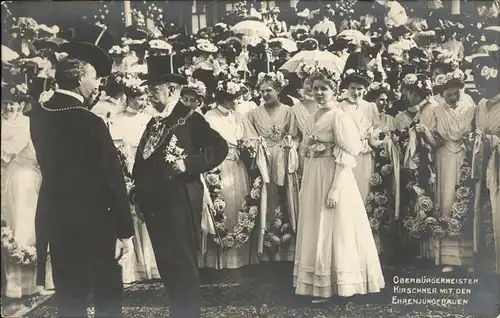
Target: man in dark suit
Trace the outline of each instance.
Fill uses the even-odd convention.
[[[111,69],[111,59],[98,44],[109,50],[105,31],[95,26],[89,26],[76,31],[77,39],[60,47],[70,55],[57,64],[55,77],[59,87],[51,99],[32,112],[30,122],[31,135],[42,175],[42,180],[36,214],[36,228],[39,271],[38,278],[42,280],[45,276],[44,266],[49,245],[59,317],[86,317],[87,297],[94,286],[96,317],[120,317],[123,288],[119,263],[130,251],[133,228],[127,191],[116,149],[104,122],[89,110],[93,97],[98,93],[99,77],[108,75]]]
[[[169,73],[170,56],[150,56],[148,60],[148,75],[147,84],[151,91],[151,102],[160,115],[151,119],[138,146],[133,173],[135,184],[135,202],[144,216],[155,254],[159,271],[170,298],[170,317],[199,317],[201,305],[199,286],[199,276],[197,260],[197,252],[200,240],[203,188],[199,175],[217,166],[227,157],[228,149],[226,141],[215,131],[211,129],[202,115],[178,102],[174,104],[170,101],[179,85],[188,84],[182,76]],[[183,149],[184,156],[178,156],[170,161],[165,158],[169,155],[168,146],[174,144]]]

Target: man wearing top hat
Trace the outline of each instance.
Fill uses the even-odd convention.
[[[216,131],[212,130],[201,114],[179,102],[173,104],[169,101],[179,85],[188,84],[182,76],[170,72],[170,56],[151,56],[147,59],[148,67],[148,77],[145,84],[150,86],[151,94],[151,103],[160,115],[151,119],[146,128],[138,147],[133,172],[135,187],[133,198],[140,211],[144,216],[154,251],[159,271],[170,298],[170,317],[199,317],[201,307],[197,258],[198,243],[200,242],[203,188],[199,175],[221,164],[228,152],[227,143]]]
[[[99,117],[89,111],[98,90],[100,77],[109,75],[112,62],[106,53],[112,45],[112,39],[107,31],[94,25],[76,28],[74,41],[60,45],[60,49],[68,54],[67,58],[59,62],[56,68],[55,78],[59,87],[51,98],[32,112],[30,123],[31,137],[35,148],[42,176],[35,221],[38,258],[38,279],[44,279],[44,266],[49,246],[59,317],[82,317],[87,315],[87,300],[90,290],[94,287],[96,317],[121,317],[121,301],[123,289],[120,263],[130,251],[133,228],[126,187],[116,149],[105,124]]]

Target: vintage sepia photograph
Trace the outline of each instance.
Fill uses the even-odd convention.
[[[38,1],[2,1],[1,216],[1,317],[192,318],[336,317],[355,318],[500,318],[500,0],[258,0],[84,1],[42,0]]]

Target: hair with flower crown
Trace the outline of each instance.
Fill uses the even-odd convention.
[[[243,87],[243,83],[236,77],[232,76],[224,76],[218,82],[215,91],[216,99],[219,101],[230,99],[236,99],[242,92]]]
[[[30,96],[28,87],[26,83],[22,83],[20,84],[12,85],[8,87],[8,92],[14,101],[22,102],[30,99]],[[3,100],[7,100],[10,99],[6,96],[3,96]]]
[[[282,72],[278,71],[277,72],[259,73],[257,79],[257,84],[256,86],[258,87],[265,82],[269,82],[271,85],[277,89],[281,89],[287,86],[288,85],[288,81],[284,76]]]
[[[436,91],[441,91],[447,88],[454,87],[462,88],[464,87],[465,75],[463,71],[459,69],[455,69],[453,72],[449,72],[445,74],[440,74],[436,76],[434,83],[434,88],[438,90]]]

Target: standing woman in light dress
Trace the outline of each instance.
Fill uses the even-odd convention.
[[[289,130],[290,114],[290,107],[280,103],[278,97],[281,89],[288,84],[281,72],[261,73],[258,76],[257,85],[264,103],[248,113],[248,118],[251,124],[257,132],[258,136],[262,138],[266,145],[268,158],[268,168],[270,181],[267,185],[267,220],[266,229],[272,229],[276,221],[275,214],[275,210],[281,204],[286,201],[285,176],[286,171],[285,162],[285,153],[282,147],[283,138]],[[293,240],[284,241],[277,249],[276,247],[279,243],[277,237],[274,241],[270,242],[266,240],[265,244],[268,248],[265,248],[260,260],[292,261],[294,256],[294,244]],[[271,243],[273,247],[269,248]]]
[[[374,170],[374,160],[372,147],[380,147],[383,143],[374,132],[379,115],[376,105],[368,102],[363,99],[366,89],[374,77],[372,71],[367,71],[367,67],[365,59],[360,52],[353,52],[349,56],[345,66],[340,87],[347,90],[347,98],[343,100],[339,103],[339,107],[351,116],[356,123],[362,145],[362,149],[356,158],[357,165],[354,169],[354,174],[363,200],[365,203],[370,190],[370,179]]]
[[[41,175],[33,146],[30,139],[29,117],[23,115],[22,110],[24,103],[28,100],[28,96],[23,94],[20,90],[14,87],[13,91],[2,89],[2,215],[2,219],[11,231],[17,245],[19,249],[31,250],[36,258],[35,215],[41,181]],[[7,250],[2,248],[2,267],[5,271],[5,280],[2,291],[6,297],[13,299],[11,303],[14,308],[3,308],[5,312],[19,309],[22,297],[36,294],[42,292],[44,288],[53,289],[50,260],[47,264],[45,286],[37,286],[37,268],[36,263],[22,264]],[[8,164],[4,171],[4,162]],[[4,231],[2,227],[2,237]]]
[[[299,171],[301,171],[303,166],[305,145],[303,141],[305,141],[304,132],[306,122],[309,115],[315,112],[317,108],[317,106],[311,95],[311,84],[309,80],[310,72],[314,69],[306,64],[301,64],[298,68],[297,76],[303,80],[303,85],[301,91],[302,98],[300,102],[292,106],[290,117],[290,133],[298,146],[299,162]]]
[[[218,106],[204,114],[206,119],[212,128],[218,132],[228,143],[229,151],[227,156],[220,166],[220,177],[222,184],[221,195],[225,203],[224,212],[227,218],[225,222],[228,231],[233,232],[235,227],[238,223],[238,213],[249,192],[249,180],[244,162],[239,159],[238,141],[257,139],[257,134],[246,118],[235,110],[237,99],[241,93],[242,85],[234,80],[230,79],[222,79],[218,83],[215,93],[215,98]],[[233,247],[225,250],[210,239],[204,259],[204,266],[217,269],[233,269],[258,262],[256,245],[254,240],[249,240],[240,247]],[[257,238],[253,234],[251,238]]]
[[[435,80],[434,89],[439,94],[436,99],[438,104],[434,109],[436,121],[436,131],[438,136],[436,160],[437,192],[437,203],[440,208],[440,214],[446,217],[452,217],[452,208],[455,197],[455,188],[459,181],[460,169],[466,153],[463,147],[462,139],[471,131],[476,107],[469,99],[461,98],[465,75],[461,70],[457,69],[451,73],[438,75]],[[437,241],[436,263],[443,266],[443,272],[451,272],[456,266],[468,267],[469,271],[473,271],[473,255],[472,240],[467,238],[457,239],[446,236]]]
[[[479,170],[474,172],[474,178],[476,180],[476,195],[483,192],[485,188],[489,190],[489,195],[491,203],[493,232],[494,260],[493,270],[500,275],[500,73],[497,64],[489,55],[477,57],[472,61],[475,69],[474,78],[477,86],[481,92],[483,99],[479,102],[475,120],[476,122],[476,127],[482,131],[486,140],[490,143],[490,147],[483,147],[487,151],[475,153],[479,157],[474,159],[477,163],[473,166],[486,167],[486,170],[480,168]],[[476,200],[475,211],[481,211],[481,207],[477,206],[485,203],[484,197],[480,195],[478,200]],[[489,217],[483,213],[479,218],[479,222],[483,223],[482,219]]]
[[[310,78],[314,98],[318,105],[318,110],[308,117],[305,128],[305,134],[308,142],[299,201],[300,214],[298,227],[295,264],[294,269],[294,285],[296,294],[314,296],[313,302],[321,302],[335,295],[349,297],[354,295],[379,292],[385,285],[377,250],[362,198],[352,170],[356,165],[356,158],[363,147],[356,124],[352,117],[338,106],[335,97],[337,86],[336,76],[323,68],[317,70]]]
[[[110,127],[111,134],[115,143],[123,156],[124,156],[127,173],[131,174],[138,145],[147,124],[151,118],[152,110],[148,101],[146,87],[139,84],[143,81],[138,79],[131,80],[125,83],[124,89],[126,96],[125,111],[114,115]],[[132,207],[134,230],[134,254],[124,262],[122,273],[124,283],[128,284],[140,281],[160,278],[154,254],[148,232],[142,216],[135,206]]]
[[[437,106],[432,97],[432,84],[429,77],[423,74],[408,74],[403,78],[402,85],[402,95],[407,107],[394,117],[397,130],[401,132],[415,133],[416,136],[422,136],[429,145],[434,148],[436,147],[436,142],[431,132],[435,130],[435,125],[434,108]],[[401,185],[407,185],[411,176],[416,168],[413,156],[418,155],[416,148],[418,140],[411,138],[411,142],[400,148],[401,160]],[[420,238],[419,244],[419,258],[433,259],[434,240],[431,236]],[[401,236],[398,244],[401,249],[407,250],[407,245],[409,238],[406,232],[401,226],[400,230]],[[428,185],[427,186],[428,195],[433,195],[435,190]],[[404,209],[407,204],[403,201],[402,206]],[[402,195],[402,201],[408,199]],[[398,225],[402,226],[401,221]]]

